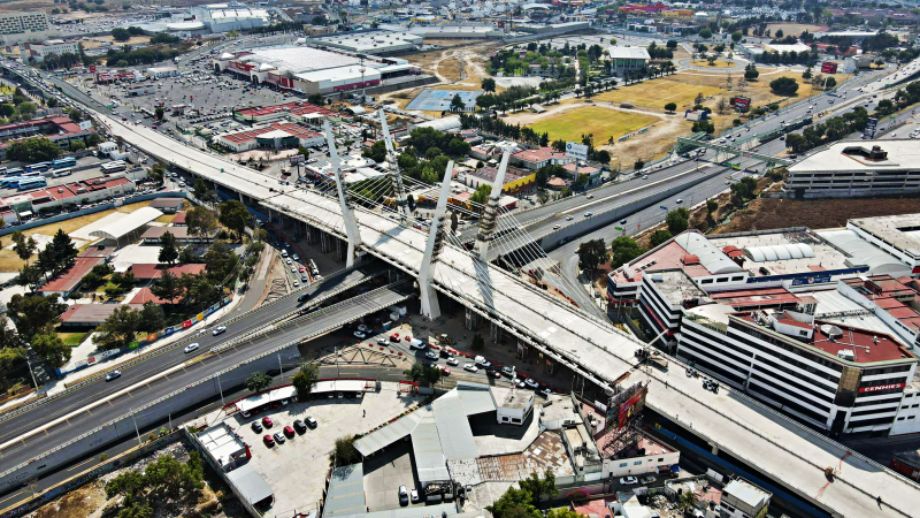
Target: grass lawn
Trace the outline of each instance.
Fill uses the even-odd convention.
[[[729,63],[727,60],[717,59],[711,66],[707,60],[703,59],[699,59],[697,60],[693,60],[692,63],[694,66],[701,67],[706,67],[715,69],[722,68],[728,68],[733,66],[733,63]]]
[[[679,110],[692,105],[694,100],[699,93],[708,98],[719,94],[724,90],[716,86],[693,84],[695,82],[676,79],[677,75],[666,78],[660,78],[622,87],[596,95],[593,99],[618,103],[629,103],[639,107],[647,108],[658,111],[662,111],[664,105],[671,101],[677,104]],[[726,79],[721,78],[723,85]]]
[[[61,339],[63,343],[71,347],[76,347],[85,340],[89,333],[87,332],[59,332],[58,335]]]
[[[547,118],[530,125],[532,129],[538,133],[548,132],[551,140],[560,139],[568,141],[580,141],[583,134],[593,134],[595,143],[605,143],[611,137],[615,138],[625,134],[653,124],[660,119],[651,116],[635,113],[630,113],[594,106],[589,106],[570,110]]]

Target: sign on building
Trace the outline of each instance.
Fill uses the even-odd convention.
[[[566,156],[574,158],[578,160],[588,160],[588,151],[589,149],[587,145],[575,143],[576,142],[566,142]]]
[[[837,74],[838,65],[836,62],[828,61],[824,61],[821,66],[821,73],[826,74]]]

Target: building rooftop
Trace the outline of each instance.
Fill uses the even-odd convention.
[[[723,487],[723,494],[729,494],[738,500],[745,503],[753,509],[757,509],[766,504],[771,499],[771,494],[752,484],[740,479],[734,479]]]
[[[179,277],[185,274],[193,275],[197,275],[205,271],[207,265],[199,263],[193,263],[178,265],[170,267],[164,265],[156,264],[143,263],[141,264],[133,264],[129,269],[137,280],[155,280],[160,278],[164,272],[169,271],[174,277]]]
[[[256,118],[279,113],[288,113],[298,116],[313,114],[318,114],[328,116],[334,115],[335,113],[323,107],[300,101],[291,102],[274,105],[245,108],[234,111],[236,115],[246,118]]]
[[[870,140],[848,141],[832,144],[826,149],[813,154],[788,168],[791,175],[803,172],[850,171],[889,171],[894,170],[917,169],[920,158],[920,148],[915,140],[905,139],[893,140]],[[872,154],[873,149],[876,145],[881,154]]]
[[[236,132],[223,134],[215,137],[216,139],[238,144],[261,138],[269,139],[278,138],[284,138],[292,136],[302,140],[322,137],[319,133],[296,123],[288,122],[273,122],[270,125]]]
[[[649,60],[650,56],[646,48],[638,46],[608,46],[607,49],[609,54],[612,59],[636,59]]]
[[[74,304],[67,308],[60,318],[62,323],[76,325],[80,324],[87,325],[97,325],[103,322],[120,307],[126,306],[136,310],[142,309],[142,305],[126,304]]]
[[[676,306],[682,305],[685,301],[692,300],[699,301],[706,298],[706,293],[697,287],[696,283],[681,269],[658,271],[647,277],[656,287],[659,293],[664,297],[666,301]]]
[[[539,148],[522,150],[512,154],[512,158],[526,162],[540,162],[552,159],[566,159],[567,155],[563,152],[559,152],[549,147],[543,147]]]
[[[848,227],[871,235],[915,260],[920,261],[920,220],[920,214],[896,215],[854,219],[848,220]],[[920,162],[920,146],[915,141],[913,148],[914,153],[911,163],[915,168]]]
[[[84,276],[90,272],[95,266],[103,263],[104,259],[100,257],[77,257],[73,266],[54,278],[44,284],[38,291],[44,293],[52,293],[61,292],[68,293],[74,289],[82,280]]]
[[[708,237],[708,241],[714,246],[722,250],[740,249],[746,261],[745,269],[753,276],[790,274],[811,271],[816,272],[849,268],[859,263],[822,239],[818,234],[806,229],[783,229],[783,230]]]

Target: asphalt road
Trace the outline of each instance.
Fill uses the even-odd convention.
[[[123,374],[119,379],[107,383],[100,379],[85,382],[54,398],[38,404],[31,411],[18,414],[5,414],[0,429],[0,443],[4,443],[24,434],[40,423],[75,412],[113,391],[140,382],[195,357],[203,355],[214,347],[259,330],[276,321],[295,312],[298,308],[297,298],[304,293],[310,293],[312,300],[325,301],[368,280],[374,275],[383,271],[379,268],[368,267],[352,271],[341,271],[326,278],[321,282],[295,292],[270,304],[266,304],[228,324],[228,331],[218,336],[213,336],[210,329],[170,345],[167,350],[154,356],[143,357],[136,365],[120,368]],[[0,451],[0,473],[15,465],[14,461],[35,456],[56,444],[45,435],[41,445],[30,448],[14,447],[6,452]],[[270,340],[258,340],[250,346],[233,350],[236,361],[247,358],[268,345],[283,343]],[[70,426],[57,428],[55,432],[65,432],[65,438],[75,437],[89,428],[81,430],[72,419]],[[138,406],[152,399],[145,397],[148,391],[138,390],[131,395],[132,406]],[[183,352],[184,345],[196,341],[201,345],[198,350],[188,354]],[[198,365],[213,365],[214,359],[209,359],[196,365],[195,371],[199,376],[209,371],[202,371]],[[292,331],[308,337],[311,327],[298,327]],[[95,415],[92,421],[94,425],[112,418]],[[129,407],[121,405],[112,413],[113,417]],[[361,307],[363,298],[355,297],[355,307]],[[228,366],[234,363],[222,363],[218,365]],[[311,307],[309,301],[304,307]],[[239,358],[237,351],[244,355]],[[169,384],[173,387],[182,385]],[[213,366],[215,370],[221,367]]]

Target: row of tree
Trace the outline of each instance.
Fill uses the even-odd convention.
[[[794,152],[800,153],[821,145],[839,140],[854,132],[864,130],[868,121],[869,114],[862,106],[840,116],[833,117],[822,122],[811,125],[805,128],[801,134],[791,133],[786,136],[786,146]]]

